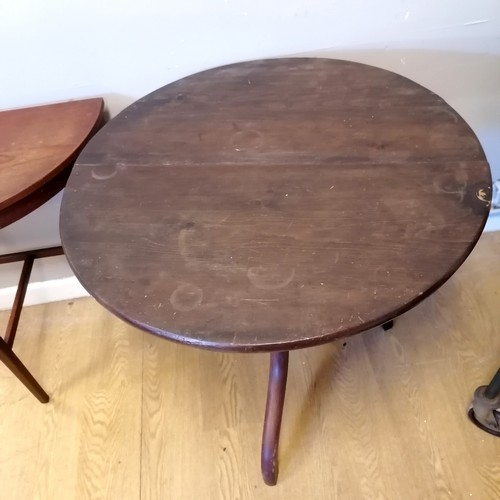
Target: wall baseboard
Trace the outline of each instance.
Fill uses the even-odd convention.
[[[25,306],[35,305],[45,303],[67,300],[89,296],[88,292],[82,287],[75,276],[70,276],[72,277],[29,283],[24,303]],[[17,287],[13,286],[0,289],[0,310],[6,310],[11,308],[13,303]]]

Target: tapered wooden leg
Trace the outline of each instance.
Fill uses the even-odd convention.
[[[2,337],[0,337],[0,359],[25,386],[41,403],[46,403],[49,401],[49,397],[28,370],[14,353]]]
[[[263,434],[261,456],[261,466],[264,482],[268,485],[274,485],[277,483],[278,471],[278,450],[281,424],[286,387],[288,367],[289,351],[281,352],[271,353],[269,379]]]

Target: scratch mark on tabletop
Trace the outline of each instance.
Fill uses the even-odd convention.
[[[229,214],[226,216],[218,222],[217,223],[217,224],[221,224],[225,222],[230,218],[231,214]]]
[[[256,298],[241,298],[240,301],[254,302],[258,303],[262,305],[267,305],[267,303],[272,302],[277,302],[280,300],[278,299],[274,299]]]
[[[167,245],[162,243],[156,242],[146,237],[143,237],[142,240],[147,242],[153,245],[163,247],[167,246]]]

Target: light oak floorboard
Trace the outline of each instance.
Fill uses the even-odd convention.
[[[0,499],[71,499],[138,498],[140,489],[142,334],[130,336],[130,329],[89,300],[80,300],[73,303],[60,303],[24,309],[13,349],[52,398],[47,405],[40,404],[11,374],[4,366],[0,366]]]
[[[25,308],[14,349],[52,398],[48,405],[40,405],[4,367],[0,365],[0,500],[7,499],[241,499],[500,499],[500,440],[481,431],[467,421],[466,410],[476,386],[487,383],[500,364],[500,233],[484,235],[468,261],[437,293],[400,318],[389,333],[379,328],[333,344],[292,352],[280,447],[280,473],[277,487],[265,487],[260,476],[260,445],[268,372],[269,355],[223,354],[177,345],[138,331],[115,318],[90,299]],[[0,313],[2,327],[7,323],[7,313]]]

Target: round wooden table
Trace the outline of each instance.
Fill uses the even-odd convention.
[[[439,96],[402,76],[377,68],[346,61],[311,58],[294,58],[247,62],[213,69],[176,81],[135,102],[105,126],[89,143],[74,167],[62,202],[61,233],[66,256],[81,283],[104,307],[133,325],[176,342],[215,350],[249,352],[271,351],[271,365],[262,449],[262,471],[267,484],[277,483],[277,452],[290,350],[324,343],[378,326],[411,308],[442,285],[461,265],[479,238],[489,211],[491,187],[490,170],[479,142],[467,123]]]

